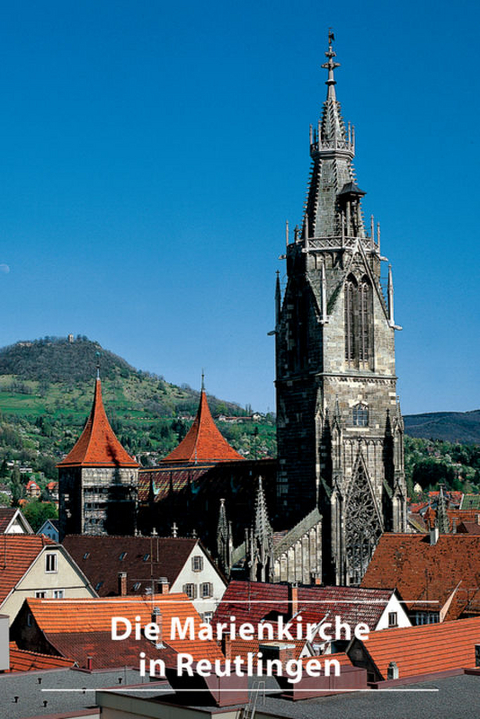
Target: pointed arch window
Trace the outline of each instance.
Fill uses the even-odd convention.
[[[368,362],[370,351],[370,317],[371,295],[371,286],[367,278],[363,278],[359,286],[358,299],[359,318],[358,337],[358,356],[360,361]]]
[[[345,288],[345,359],[350,362],[354,360],[356,352],[355,331],[356,324],[355,319],[357,300],[357,282],[353,276],[348,276]]]

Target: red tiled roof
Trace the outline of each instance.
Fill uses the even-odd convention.
[[[62,467],[74,466],[79,467],[139,467],[138,463],[129,455],[120,443],[110,425],[103,405],[100,379],[96,379],[94,400],[91,412],[82,434],[71,451],[57,466]]]
[[[138,640],[132,637],[121,641],[112,640],[111,631],[89,632],[84,633],[72,632],[45,633],[45,637],[53,649],[57,651],[63,657],[67,655],[73,656],[77,664],[82,668],[88,667],[89,663],[92,670],[127,666],[139,667],[139,652],[145,652],[147,660],[161,658],[169,667],[175,663],[176,652],[166,644],[158,649],[143,636]]]
[[[38,488],[38,484],[32,479],[27,483],[26,488],[28,489],[32,487],[34,487]]]
[[[55,543],[43,535],[4,534],[0,536],[0,603],[3,602],[9,593],[16,585],[43,549],[45,545],[54,545]]]
[[[127,594],[144,595],[146,587],[152,587],[152,578],[166,577],[171,587],[199,540],[194,538],[174,538],[123,536],[107,536],[69,535],[63,540],[63,545],[89,580],[92,586],[96,587],[101,581],[101,585],[96,591],[101,596],[118,595],[118,572],[127,573]],[[137,584],[141,585],[134,589]]]
[[[34,670],[43,670],[61,667],[68,667],[73,666],[74,660],[63,657],[59,657],[46,654],[40,654],[35,652],[19,649],[15,642],[10,642],[10,667],[9,672],[20,672]]]
[[[205,391],[202,389],[197,415],[188,433],[182,441],[162,462],[171,462],[222,461],[244,459],[228,443],[217,428],[210,412]]]
[[[298,587],[298,611],[305,619],[304,623],[320,621],[328,614],[341,616],[344,621],[353,625],[362,622],[367,623],[370,629],[374,630],[392,594],[390,589],[367,590],[354,587],[315,587]],[[272,613],[278,613],[286,615],[289,611],[287,585],[233,580],[229,585],[216,611],[212,622],[228,622],[231,615],[235,616],[237,625],[242,622],[257,623]]]
[[[394,662],[399,666],[399,679],[461,668],[471,668],[475,666],[475,644],[480,643],[480,617],[449,622],[373,632],[363,644],[384,680],[387,678],[387,669],[390,662]]]
[[[429,536],[418,534],[396,534],[384,533],[380,539],[361,585],[363,587],[396,587],[410,609],[417,608],[419,602],[424,604],[423,608],[438,612],[461,581],[446,618],[455,620],[463,613],[477,613],[480,609],[478,605],[480,566],[480,535],[460,534],[452,534],[440,535],[436,544],[430,544]],[[426,605],[425,601],[438,603]]]
[[[14,516],[17,509],[10,507],[0,507],[0,534],[4,533]]]
[[[151,621],[153,607],[159,607],[161,611],[163,641],[176,651],[189,653],[196,659],[205,658],[210,659],[223,658],[223,654],[214,641],[171,638],[172,619],[178,617],[182,625],[188,617],[192,617],[196,633],[201,619],[193,605],[184,593],[145,596],[141,598],[123,597],[113,597],[98,599],[58,600],[46,599],[27,599],[28,607],[41,631],[48,637],[61,634],[75,635],[111,632],[112,616],[119,616],[129,619],[133,625],[139,615],[142,627]],[[120,644],[120,641],[115,641],[115,645]]]

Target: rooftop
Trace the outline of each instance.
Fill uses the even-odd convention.
[[[439,611],[453,592],[455,593],[445,618],[454,620],[463,614],[480,614],[480,597],[478,576],[480,576],[480,535],[466,534],[450,534],[440,535],[436,544],[431,544],[429,535],[384,533],[381,537],[362,582],[362,587],[379,588],[396,587],[410,609],[422,607],[426,610]]]
[[[177,578],[199,540],[194,538],[113,536],[67,535],[63,542],[64,546],[87,577],[100,596],[118,595],[118,572],[127,573],[127,594],[144,594],[147,587],[151,587],[153,579],[157,580],[161,577],[167,577],[170,587]]]
[[[244,459],[243,457],[230,446],[217,428],[210,412],[205,391],[202,389],[197,415],[188,433],[179,445],[166,457],[162,461],[163,463],[186,462],[195,463],[199,461],[211,461],[218,462]]]
[[[0,603],[4,601],[7,596],[23,576],[46,545],[50,545],[55,546],[55,543],[43,535],[4,534],[0,536]]]
[[[394,661],[398,665],[400,679],[418,676],[461,668],[475,668],[475,644],[480,643],[480,617],[476,617],[437,624],[427,624],[419,626],[373,632],[364,643],[364,647],[383,679],[387,680],[387,669],[390,662]]]
[[[364,622],[373,630],[379,621],[392,594],[392,589],[367,590],[353,587],[325,587],[321,586],[307,587],[300,586],[298,590],[298,612],[310,622],[320,621],[328,614],[339,614],[345,622],[353,624]],[[233,614],[237,619],[237,624],[246,621],[255,623],[260,621],[273,612],[281,614],[289,614],[288,595],[289,589],[287,585],[233,580],[229,584],[213,618],[213,622],[226,622]]]
[[[82,434],[70,452],[57,466],[62,467],[139,467],[138,463],[129,455],[120,443],[110,425],[103,406],[101,386],[101,381],[97,377],[92,409]]]

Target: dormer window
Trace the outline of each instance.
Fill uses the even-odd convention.
[[[353,414],[352,418],[354,427],[364,427],[368,426],[369,421],[369,417],[368,408],[365,404],[359,403],[353,407]]]
[[[143,558],[143,561],[146,562],[149,560],[150,556],[150,554],[145,554]]]

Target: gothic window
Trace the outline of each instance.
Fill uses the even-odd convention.
[[[359,403],[353,407],[353,426],[358,427],[364,427],[368,426],[369,421],[368,408],[365,404]]]
[[[360,361],[367,362],[369,358],[369,337],[370,317],[371,295],[371,287],[367,279],[365,277],[359,285],[358,305],[359,313],[358,342],[358,355]]]
[[[345,359],[350,362],[354,360],[356,352],[355,333],[355,313],[357,301],[357,284],[353,276],[348,277],[345,287]]]
[[[345,514],[346,575],[349,584],[360,584],[368,565],[381,533],[381,529],[371,489],[363,464],[359,462],[347,500]]]

